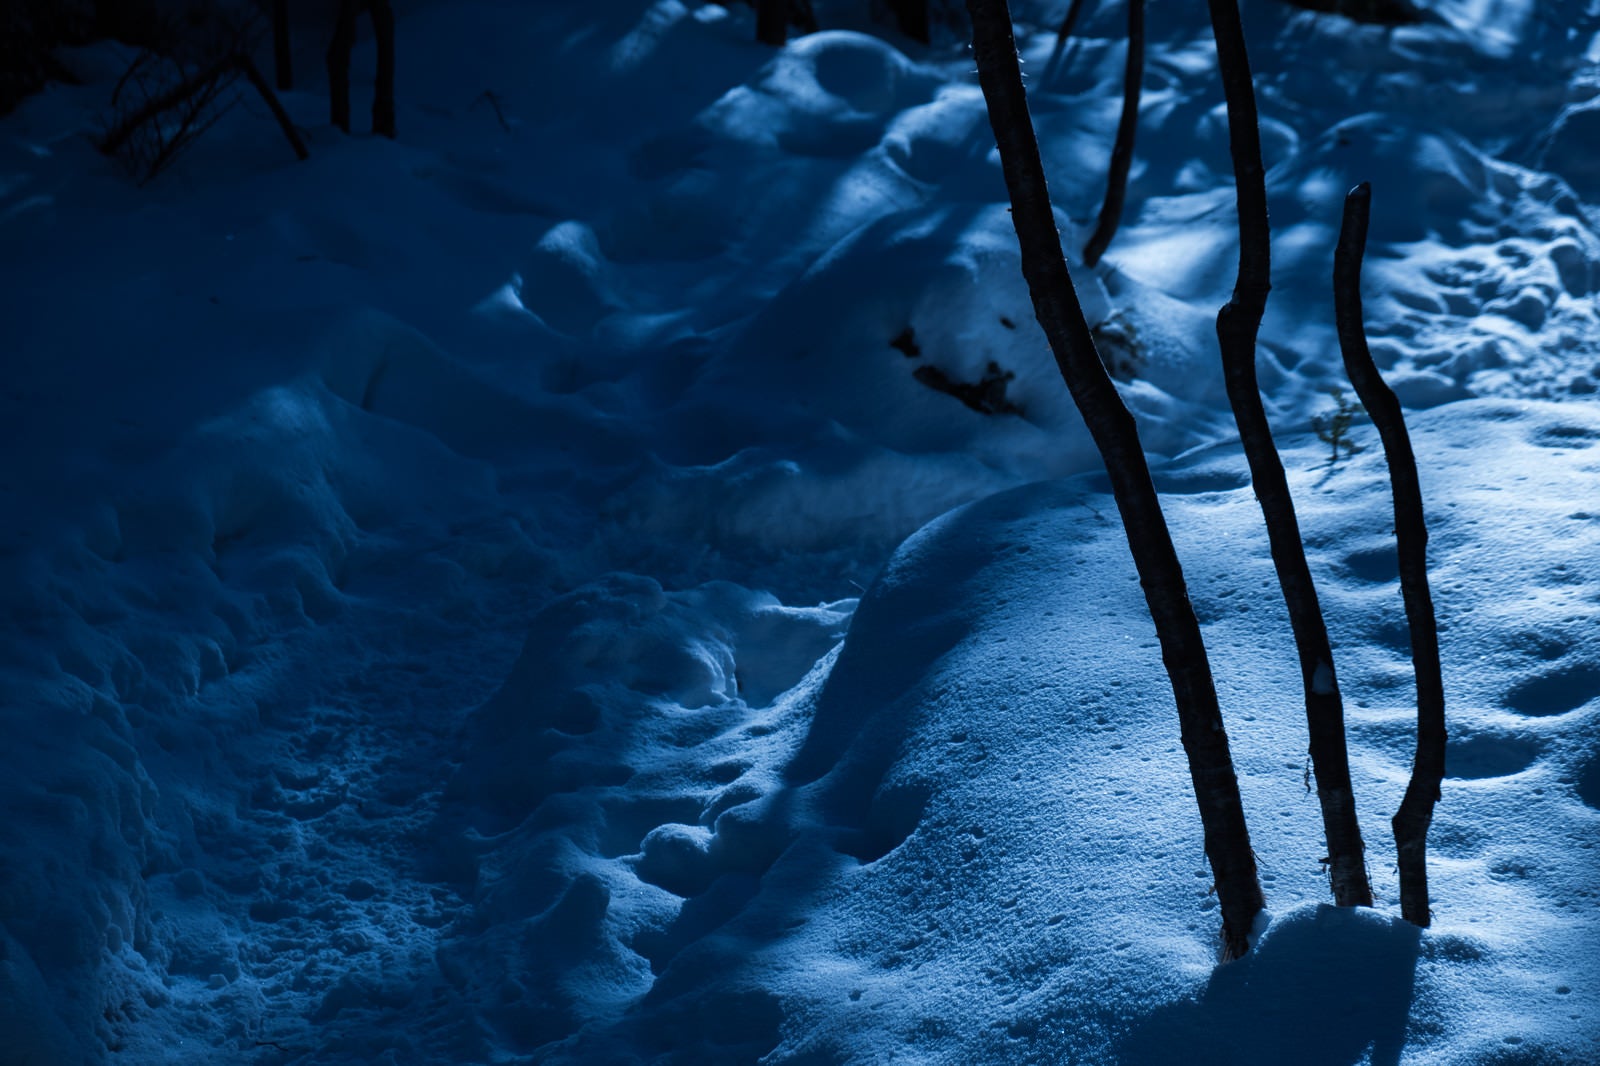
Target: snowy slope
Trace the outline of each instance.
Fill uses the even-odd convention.
[[[638,1041],[679,1061],[887,1061],[899,1053],[936,1062],[1589,1062],[1600,1050],[1593,1021],[1600,940],[1595,924],[1595,593],[1568,562],[1595,551],[1596,519],[1569,502],[1595,474],[1596,413],[1548,404],[1478,401],[1430,412],[1415,427],[1436,508],[1435,569],[1452,701],[1451,771],[1433,833],[1434,926],[1424,934],[1399,919],[1392,846],[1383,830],[1408,780],[1414,721],[1385,472],[1370,428],[1359,436],[1367,451],[1328,470],[1318,440],[1301,438],[1286,451],[1350,698],[1353,771],[1379,907],[1344,913],[1329,905],[1315,797],[1305,788],[1305,737],[1297,665],[1238,448],[1208,448],[1168,468],[1161,481],[1215,665],[1269,905],[1269,920],[1247,960],[1217,968],[1215,903],[1159,655],[1109,496],[1096,476],[1015,489],[950,513],[909,539],[862,602],[836,662],[767,721],[795,752],[776,784],[755,763],[686,826],[656,830],[624,865],[688,901],[678,922],[716,930],[674,950],[643,1009],[620,1024],[625,1048]],[[708,826],[685,853],[723,877],[675,883],[650,868],[695,823]],[[581,1038],[548,1061],[624,1061],[621,1047]],[[735,891],[758,834],[774,859],[747,900]],[[561,913],[586,876],[617,876],[596,854],[549,913]],[[606,919],[626,929],[639,904],[618,889]],[[708,748],[748,743],[748,728],[720,732]]]
[[[1286,628],[1220,386],[1211,321],[1232,282],[1235,241],[1225,116],[1201,6],[1154,4],[1140,138],[1124,225],[1099,271],[1074,274],[1088,314],[1155,460],[1219,679],[1272,914],[1250,959],[1214,967],[1215,918],[1166,686],[1096,459],[1030,314],[991,137],[955,20],[915,46],[854,3],[817,0],[824,30],[776,52],[755,46],[749,10],[673,0],[585,5],[415,1],[399,7],[400,141],[343,136],[326,123],[317,14],[297,13],[299,90],[284,95],[313,152],[297,165],[258,102],[240,103],[168,173],[140,189],[89,144],[128,56],[106,44],[62,54],[84,85],[51,87],[0,122],[0,457],[0,725],[0,1062],[1070,1062],[1583,1063],[1600,1060],[1596,589],[1593,585],[1600,176],[1592,157],[1600,8],[1439,0],[1425,25],[1384,31],[1257,0],[1245,9],[1264,120],[1276,263],[1260,362],[1345,679],[1357,793],[1380,905],[1368,914],[1328,910]],[[1398,922],[1387,824],[1409,769],[1411,695],[1378,447],[1332,465],[1309,428],[1342,383],[1327,280],[1343,190],[1374,182],[1366,303],[1374,352],[1412,412],[1430,518],[1454,741],[1432,844],[1436,926],[1422,934]],[[1017,2],[1018,31],[1066,248],[1079,249],[1097,207],[1121,90],[1121,8],[1090,10],[1058,68],[1047,70],[1057,9]],[[373,57],[365,40],[356,55],[358,126]]]

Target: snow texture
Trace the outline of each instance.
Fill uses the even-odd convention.
[[[1226,121],[1203,4],[1154,4],[1139,137],[1122,229],[1096,272],[1077,265],[1100,199],[1121,94],[1122,6],[1092,4],[1054,65],[1056,5],[1015,0],[1018,38],[1065,246],[1096,341],[1139,425],[1205,632],[1269,904],[1245,959],[1219,966],[1217,910],[1168,685],[1105,476],[1030,311],[998,163],[955,4],[937,4],[933,45],[909,42],[865,4],[816,0],[822,30],[774,50],[755,44],[749,7],[671,0],[398,3],[399,140],[344,135],[327,123],[321,15],[296,10],[297,89],[282,96],[312,151],[297,164],[258,101],[244,98],[162,176],[142,187],[92,147],[129,52],[107,43],[59,53],[79,84],[53,84],[0,121],[0,514],[0,1064],[1023,1063],[1368,1066],[1579,1066],[1600,1062],[1600,335],[1600,10],[1582,0],[1423,0],[1424,22],[1386,29],[1262,0],[1244,4],[1268,173],[1275,264],[1259,369],[1336,651],[1356,794],[1378,906],[1332,908],[1306,742],[1300,671],[1222,385],[1213,328],[1238,252]],[[1410,773],[1416,715],[1387,473],[1373,428],[1358,416],[1343,455],[1315,434],[1344,386],[1328,281],[1344,191],[1364,179],[1375,187],[1364,295],[1373,354],[1407,407],[1426,500],[1450,728],[1447,776],[1430,837],[1433,926],[1403,923],[1388,828]],[[376,57],[363,20],[352,107],[360,127]]]

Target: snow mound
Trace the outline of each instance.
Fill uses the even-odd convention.
[[[475,919],[440,951],[445,979],[472,1002],[493,1002],[484,1019],[499,1037],[524,1053],[565,1037],[593,1019],[615,1017],[650,989],[654,976],[684,945],[735,910],[786,841],[764,825],[786,739],[797,731],[792,694],[842,634],[854,601],[809,608],[785,607],[772,596],[721,583],[673,593],[647,578],[617,575],[556,600],[537,617],[509,679],[469,722],[465,755],[446,796],[450,822],[466,847],[451,844],[452,876],[470,886]]]
[[[627,836],[633,866],[611,867],[611,909],[592,928],[613,966],[621,944],[638,951],[632,1012],[591,1008],[591,1020],[540,1053],[542,1062],[594,1061],[638,1047],[669,1061],[871,1062],[906,1053],[942,1061],[1241,1061],[1388,1061],[1576,1063],[1597,1047],[1570,990],[1594,983],[1599,931],[1572,903],[1588,897],[1593,849],[1570,847],[1594,826],[1594,643],[1581,621],[1596,608],[1563,578],[1600,530],[1560,501],[1591,475],[1587,444],[1600,438],[1600,416],[1553,405],[1482,402],[1444,408],[1414,420],[1433,532],[1433,578],[1441,618],[1453,742],[1431,849],[1435,924],[1426,932],[1401,922],[1385,824],[1408,779],[1414,724],[1386,474],[1370,427],[1356,432],[1363,452],[1330,468],[1317,440],[1289,439],[1284,450],[1345,678],[1355,781],[1379,907],[1365,912],[1327,907],[1316,799],[1307,791],[1299,679],[1257,511],[1236,446],[1205,450],[1159,471],[1167,507],[1210,647],[1271,911],[1247,960],[1216,968],[1216,907],[1161,661],[1112,503],[1094,477],[1026,486],[953,511],[906,541],[860,604],[840,652],[788,697],[764,741],[720,718],[705,727],[701,768],[734,742],[768,768],[744,805],[725,810],[714,784],[682,776],[675,795],[695,817]],[[684,757],[682,704],[675,696],[605,749],[623,753],[655,730],[664,747],[648,780],[612,767],[585,782],[549,770],[527,780],[566,783],[496,848],[552,871],[540,898],[555,901],[593,872],[594,803],[668,804],[657,791]],[[680,643],[680,666],[650,682],[654,692],[694,679],[691,703],[724,685]],[[763,845],[731,869],[716,860],[735,824]],[[602,1001],[583,964],[565,973],[576,1003]],[[637,648],[611,670],[624,679],[654,659]],[[634,904],[650,884],[665,890],[655,911]],[[641,587],[628,609],[664,604]],[[651,610],[629,628],[652,632]]]

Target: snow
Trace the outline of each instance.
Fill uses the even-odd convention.
[[[1202,5],[1155,5],[1138,146],[1123,225],[1097,272],[1076,262],[1099,203],[1121,92],[1121,8],[1094,5],[1053,68],[1055,5],[1014,4],[1033,110],[1080,299],[1143,437],[1204,629],[1268,902],[1245,959],[1217,963],[1218,914],[1166,679],[1105,476],[1032,316],[981,96],[955,20],[920,47],[843,0],[816,0],[822,32],[763,49],[747,7],[671,0],[563,5],[399,3],[399,140],[362,135],[374,51],[356,49],[353,137],[327,124],[318,19],[296,14],[298,89],[283,95],[312,152],[298,164],[258,102],[244,99],[158,179],[140,187],[90,145],[128,53],[104,43],[61,54],[83,85],[52,85],[0,121],[0,320],[6,323],[0,462],[0,1018],[3,1063],[1024,1063],[1566,1066],[1600,1061],[1600,586],[1587,565],[1599,554],[1600,186],[1591,152],[1600,16],[1583,3],[1434,2],[1423,25],[1384,30],[1255,0],[1244,11],[1263,119],[1275,262],[1259,368],[1334,646],[1356,793],[1377,907],[1332,908],[1307,761],[1301,674],[1219,373],[1213,317],[1232,285],[1237,244],[1225,115]],[[1403,923],[1388,823],[1409,778],[1416,714],[1382,449],[1362,419],[1335,460],[1313,428],[1343,387],[1329,281],[1343,191],[1364,179],[1375,187],[1365,292],[1372,352],[1407,408],[1429,520],[1451,742],[1430,844],[1432,927]]]

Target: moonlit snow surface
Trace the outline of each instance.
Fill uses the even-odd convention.
[[[140,188],[90,145],[129,55],[110,44],[60,54],[82,84],[50,86],[0,122],[0,455],[0,1062],[8,1066],[493,1063],[1057,1063],[1220,1066],[1585,1066],[1600,1062],[1600,237],[1600,10],[1579,0],[1433,0],[1417,27],[1365,27],[1262,0],[1245,4],[1272,202],[1275,270],[1259,365],[1336,652],[1376,907],[1331,907],[1294,650],[1217,365],[1212,319],[1231,287],[1237,246],[1226,120],[1203,4],[1153,3],[1143,109],[1124,225],[1097,273],[1072,264],[1085,310],[1143,435],[1208,643],[1269,905],[1245,960],[1217,965],[1218,914],[1168,687],[1105,477],[1031,314],[988,122],[953,13],[921,47],[845,0],[816,0],[823,30],[776,51],[755,45],[750,8],[674,0],[580,4],[415,0],[398,6],[399,141],[363,134],[374,51],[357,46],[354,137],[328,125],[316,12],[296,14],[298,90],[283,95],[312,152],[296,164],[260,103],[247,98],[157,180]],[[1374,182],[1365,310],[1374,355],[1407,406],[1427,504],[1452,740],[1430,844],[1434,925],[1403,923],[1388,823],[1409,777],[1416,714],[1386,468],[1372,427],[1359,418],[1338,461],[1313,431],[1343,385],[1328,282],[1344,190]],[[1079,250],[1097,211],[1121,93],[1122,6],[1092,4],[1057,66],[1049,66],[1060,5],[1013,2],[1065,247]]]

